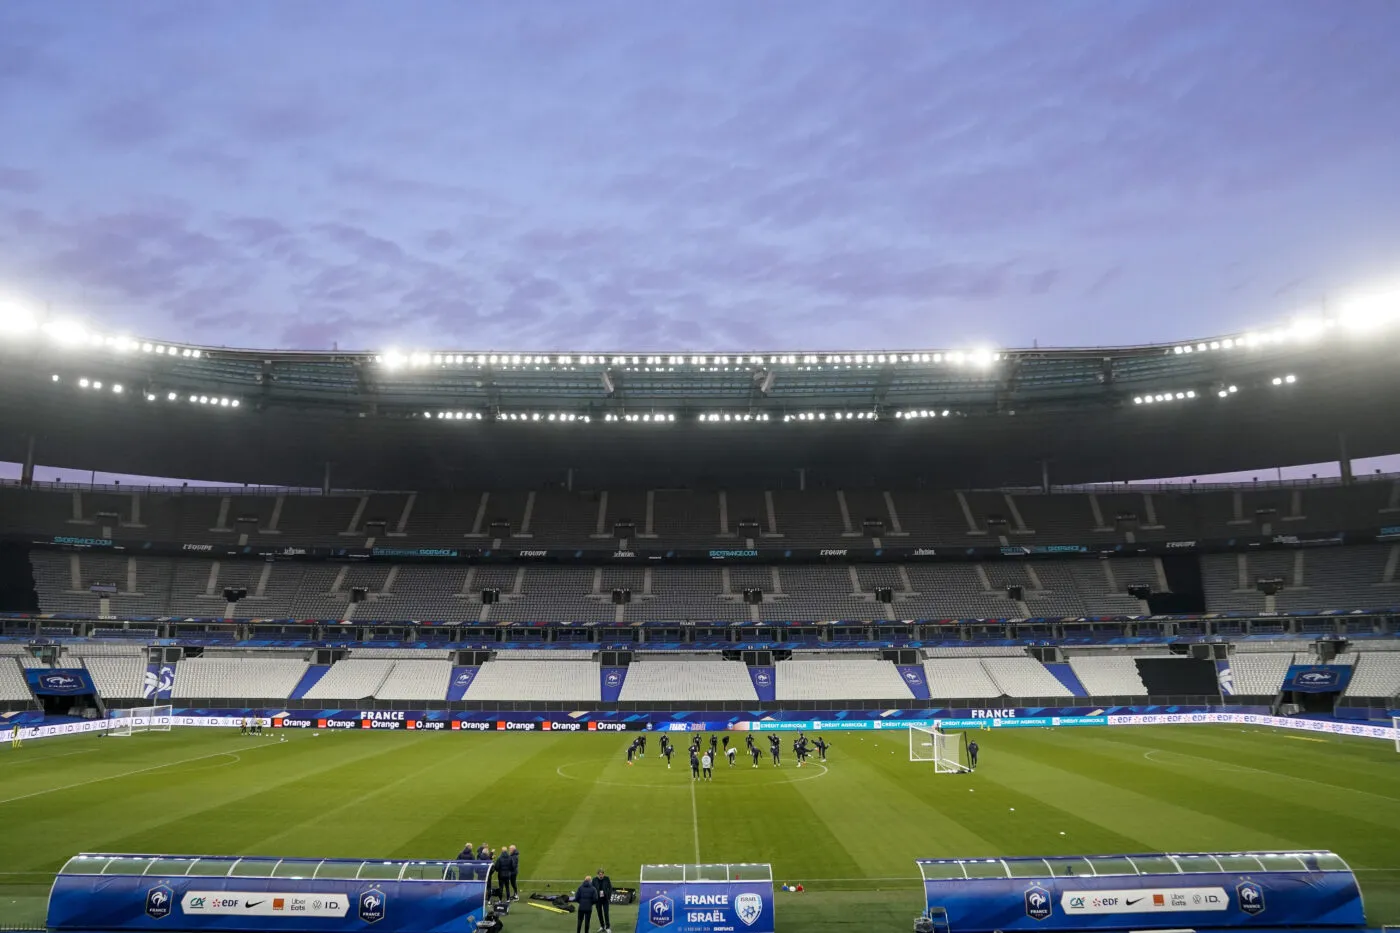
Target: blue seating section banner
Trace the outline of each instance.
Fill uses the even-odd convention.
[[[1365,923],[1360,892],[1354,875],[1345,871],[1119,875],[1042,878],[975,878],[925,881],[926,906],[933,916],[946,915],[948,929],[961,933],[993,933],[997,931],[1052,931],[1255,928],[1363,927]]]
[[[920,665],[896,665],[902,679],[915,698],[921,700],[926,700],[930,698],[929,688],[924,668]]]
[[[772,881],[737,881],[723,882],[642,882],[635,931],[640,933],[774,933],[774,898]]]
[[[752,666],[748,670],[759,701],[769,703],[776,701],[776,676],[774,667]]]
[[[97,691],[87,670],[83,669],[65,669],[29,668],[24,672],[31,692],[37,696],[66,696],[95,695]]]
[[[600,672],[601,684],[601,698],[603,702],[613,703],[618,702],[627,674],[627,667],[603,667]]]
[[[446,698],[447,701],[454,702],[463,700],[479,669],[478,667],[462,666],[453,668]]]
[[[155,702],[168,701],[171,697],[175,675],[176,664],[149,664],[145,675],[143,689],[143,698]]]
[[[278,930],[293,933],[337,933],[370,929],[384,933],[471,933],[485,912],[485,864],[479,878],[449,881],[346,881],[279,878],[168,877],[129,875],[58,875],[50,897],[46,927],[51,931],[124,931],[169,930],[226,933]]]
[[[1351,679],[1354,668],[1349,665],[1294,665],[1289,668],[1283,686],[1284,690],[1306,693],[1328,693],[1344,691]]]

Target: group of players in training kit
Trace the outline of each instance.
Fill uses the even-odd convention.
[[[721,755],[727,759],[729,767],[735,767],[739,747],[731,744],[730,736],[709,736],[708,750],[704,747],[703,736],[696,734],[688,750],[693,780],[712,780],[714,767]],[[814,739],[809,739],[803,731],[792,741],[799,768],[808,762],[814,751],[821,762],[827,762],[826,753],[832,746],[819,735]],[[627,750],[627,765],[632,766],[637,759],[646,757],[647,734],[642,734],[633,739]],[[776,734],[769,734],[769,755],[775,768],[781,766],[781,738]],[[752,733],[745,736],[746,752],[752,758],[752,768],[758,768],[762,753]],[[664,732],[659,738],[661,753],[669,769],[676,748]]]

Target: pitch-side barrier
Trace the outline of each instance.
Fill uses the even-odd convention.
[[[176,710],[169,718],[169,725],[180,727],[236,728],[253,719],[266,728],[380,730],[389,728],[456,733],[479,732],[584,732],[667,731],[672,732],[765,731],[905,731],[912,725],[922,728],[975,729],[1061,728],[1201,724],[1223,724],[1275,728],[1326,735],[1352,736],[1400,742],[1400,727],[1365,723],[1291,718],[1252,713],[1194,712],[1130,715],[1032,716],[983,717],[979,718],[761,720],[713,722],[679,722],[660,717],[654,720],[619,723],[576,718],[566,721],[514,719],[506,720],[453,719],[451,713],[394,712],[395,719],[308,719],[276,714],[248,715],[188,715]],[[20,739],[27,740],[96,733],[112,728],[112,719],[21,727]],[[10,737],[7,728],[1,738]]]

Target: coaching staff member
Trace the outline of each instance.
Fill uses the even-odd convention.
[[[585,876],[575,894],[575,899],[577,907],[576,933],[588,933],[593,912],[598,900],[598,893],[591,876]]]
[[[598,896],[598,900],[596,906],[599,924],[599,933],[610,933],[610,904],[614,888],[609,876],[605,872],[603,868],[598,868],[594,882],[594,886]]]

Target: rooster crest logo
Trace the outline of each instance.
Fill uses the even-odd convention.
[[[360,920],[366,923],[373,923],[383,919],[386,911],[386,899],[384,893],[376,887],[368,890],[361,892],[358,898],[358,913]]]
[[[1038,885],[1034,885],[1026,890],[1024,898],[1026,915],[1031,919],[1038,921],[1046,920],[1051,916],[1052,910],[1050,894],[1046,889]]]
[[[145,911],[148,917],[155,919],[163,919],[171,914],[174,899],[172,889],[166,885],[157,885],[147,891]]]
[[[1247,881],[1237,885],[1237,894],[1239,905],[1241,911],[1252,916],[1262,913],[1265,909],[1265,903],[1263,889],[1258,883]]]

